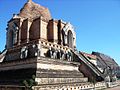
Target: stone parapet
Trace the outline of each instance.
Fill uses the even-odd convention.
[[[18,45],[13,48],[15,49],[8,49],[6,55],[6,57],[4,61],[16,60],[20,60],[21,58],[21,56],[22,52],[21,52],[24,47],[26,47],[25,51],[26,50],[29,52],[25,54],[27,55],[26,58],[33,57],[35,57],[34,53],[36,53],[38,49],[40,52],[40,56],[46,57],[46,54],[47,52],[51,47],[55,49],[56,50],[61,50],[65,52],[67,52],[71,50],[66,46],[64,46],[56,44],[42,40],[35,40],[29,43],[23,43],[22,45]],[[37,46],[35,47],[33,49],[33,46]]]

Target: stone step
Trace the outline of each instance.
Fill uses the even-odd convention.
[[[59,74],[55,73],[57,74],[51,73],[38,73],[37,72],[36,77],[41,78],[48,78],[46,77],[51,78],[60,78],[58,77],[63,78],[83,78],[84,76],[80,74]]]
[[[86,77],[82,78],[38,78],[34,79],[36,80],[37,83],[38,81],[38,85],[45,84],[61,84],[74,83],[83,83],[88,82],[88,78],[84,78]]]
[[[40,69],[36,71],[36,77],[43,78],[47,78],[45,77],[50,78],[60,78],[58,77],[65,78],[81,78],[82,77],[83,79],[84,75],[80,72],[76,71],[72,71],[60,70],[50,70]]]

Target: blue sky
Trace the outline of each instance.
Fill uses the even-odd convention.
[[[50,11],[53,18],[56,19],[62,19],[63,21],[70,22],[74,27],[76,32],[77,40],[77,49],[85,52],[90,53],[93,51],[97,51],[108,55],[115,59],[118,64],[120,65],[120,21],[120,0],[32,0],[37,3],[38,3],[43,6],[48,7]],[[1,52],[4,48],[6,41],[6,33],[7,21],[9,21],[14,13],[17,14],[27,0],[0,0],[0,50]]]

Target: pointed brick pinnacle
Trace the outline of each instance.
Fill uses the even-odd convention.
[[[50,13],[48,9],[47,8],[42,6],[38,4],[33,2],[33,0],[27,0],[27,1],[24,5],[22,9],[21,9],[19,14],[17,14],[21,17],[26,18],[32,19],[30,20],[37,18],[41,16],[44,18],[42,19],[49,21],[47,20],[51,20],[51,18],[52,18]]]
[[[32,2],[32,0],[28,0],[28,2]]]

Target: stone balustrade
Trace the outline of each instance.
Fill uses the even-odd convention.
[[[43,46],[56,48],[56,49],[69,50],[69,47],[68,46],[64,46],[57,44],[55,44],[51,42],[39,40],[35,40],[33,41],[32,41],[28,43],[24,43],[20,45],[15,46],[14,45],[14,50],[17,49],[18,49],[24,46],[29,46],[35,44],[39,44]],[[9,50],[13,50],[13,49],[9,49]]]

